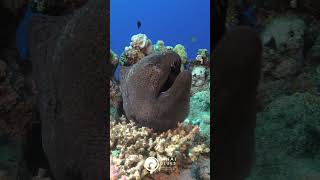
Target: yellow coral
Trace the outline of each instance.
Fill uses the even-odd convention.
[[[184,46],[180,44],[178,44],[174,47],[173,51],[177,53],[180,57],[182,62],[181,68],[183,69],[183,65],[187,62],[187,53]]]

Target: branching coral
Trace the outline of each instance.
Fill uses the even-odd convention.
[[[126,122],[123,116],[121,122],[117,122],[113,119],[111,122],[110,138],[111,150],[120,152],[118,156],[115,152],[110,158],[112,163],[118,171],[118,176],[125,176],[129,179],[141,179],[149,175],[149,172],[143,167],[144,161],[147,157],[155,157],[159,160],[170,157],[175,157],[179,168],[183,168],[182,165],[186,165],[198,159],[200,156],[209,152],[209,148],[200,141],[199,141],[199,130],[198,126],[184,126],[183,124],[179,124],[177,129],[167,131],[161,134],[152,133],[152,130],[144,127],[139,128],[132,122]],[[161,172],[166,170],[162,170],[160,165]],[[168,170],[169,173],[173,171]]]

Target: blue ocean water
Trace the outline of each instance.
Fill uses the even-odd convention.
[[[29,5],[25,13],[25,14],[21,20],[17,28],[16,33],[16,45],[21,59],[24,60],[28,59],[29,58],[28,35],[28,31],[27,31],[29,23],[34,13],[32,11],[30,6]]]
[[[130,45],[131,36],[140,33],[146,34],[154,45],[158,40],[163,40],[166,46],[174,46],[179,43],[185,46],[188,54],[188,59],[195,59],[198,49],[203,48],[210,49],[210,0],[110,0],[110,46],[113,51],[119,55],[123,52],[125,47]],[[141,21],[142,25],[138,30],[137,26],[137,21]]]

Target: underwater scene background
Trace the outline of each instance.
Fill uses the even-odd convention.
[[[255,133],[255,162],[250,176],[246,180],[311,180],[320,179],[320,125],[319,110],[320,100],[319,95],[320,90],[319,86],[320,68],[320,23],[319,19],[320,11],[320,3],[316,0],[306,0],[302,1],[290,0],[267,0],[245,1],[248,3],[239,11],[239,1],[235,0],[230,0],[229,4],[227,20],[227,28],[231,29],[235,26],[240,23],[250,26],[259,33],[263,44],[262,63],[262,75],[259,83],[257,100],[258,108]]]
[[[119,55],[130,42],[130,38],[135,34],[142,33],[147,35],[151,39],[154,44],[159,40],[163,40],[167,46],[173,46],[177,44],[183,44],[187,50],[188,57],[195,58],[197,54],[198,49],[210,49],[210,0],[194,1],[196,0],[151,0],[138,0],[134,1],[126,0],[110,0],[110,48]],[[137,22],[141,21],[141,27],[137,29]]]
[[[156,0],[152,1],[144,0],[133,1],[125,0],[110,0],[110,29],[111,61],[113,65],[114,76],[110,82],[110,117],[111,121],[110,138],[111,151],[110,160],[110,179],[210,179],[210,161],[209,157],[210,149],[210,61],[210,1],[178,0],[173,1],[165,0]],[[146,165],[148,157],[154,157],[158,159],[156,171],[152,172]],[[157,93],[159,92],[156,98],[149,96],[148,92]],[[149,164],[151,168],[155,164]]]

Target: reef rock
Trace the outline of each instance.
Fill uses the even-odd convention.
[[[180,72],[181,60],[178,54],[171,51],[161,54],[152,54],[147,56],[131,67],[124,67],[121,69],[120,82],[120,87],[122,94],[124,111],[128,119],[135,121],[138,125],[152,128],[156,131],[163,131],[176,127],[177,123],[183,121],[189,112],[189,107],[191,83],[191,73],[187,71]]]
[[[209,74],[208,70],[205,67],[201,66],[197,66],[193,68],[192,73],[192,85],[197,87],[202,86],[205,84],[209,75]]]

